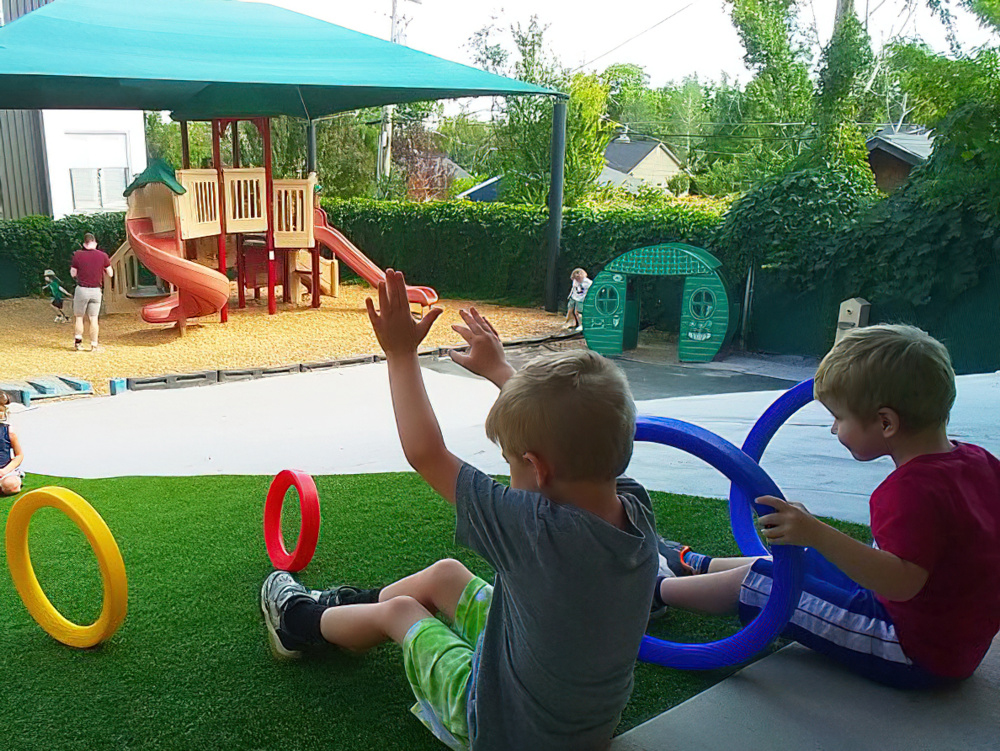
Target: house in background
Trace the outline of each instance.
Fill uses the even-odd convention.
[[[633,140],[625,134],[615,138],[605,149],[605,164],[597,180],[597,184],[617,186],[634,193],[645,185],[667,190],[670,179],[686,171],[678,158],[661,142],[653,140]],[[495,176],[459,194],[458,198],[474,201],[497,201],[502,188],[503,176]]]
[[[875,176],[877,186],[882,192],[890,193],[907,180],[912,169],[928,159],[933,151],[933,136],[924,130],[905,126],[899,129],[890,125],[883,128],[866,141],[869,164]]]
[[[667,190],[670,179],[685,171],[681,162],[674,153],[660,141],[630,137],[626,134],[615,138],[605,149],[605,162],[613,178],[615,173],[621,173],[649,185]]]
[[[66,214],[123,210],[127,207],[122,193],[134,176],[146,168],[146,150],[143,112],[134,111],[46,110],[42,111],[0,110],[0,219],[14,219],[33,214],[50,215],[58,219]],[[51,0],[0,0],[0,26],[10,23],[29,12],[46,4]]]

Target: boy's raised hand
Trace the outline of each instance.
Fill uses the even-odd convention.
[[[386,269],[386,280],[378,284],[379,308],[376,312],[373,300],[369,297],[366,301],[368,315],[379,342],[387,357],[415,352],[418,346],[426,336],[433,324],[443,312],[441,308],[433,307],[418,323],[411,313],[407,296],[404,275],[392,269]]]
[[[809,513],[802,504],[785,501],[773,496],[763,496],[756,499],[757,503],[773,508],[775,512],[759,517],[757,524],[765,538],[772,544],[784,544],[814,547],[817,534],[824,525]]]
[[[452,329],[460,335],[470,346],[468,353],[453,350],[450,352],[451,360],[473,373],[486,378],[499,387],[514,373],[513,368],[507,363],[503,347],[498,334],[489,321],[478,312],[474,306],[467,310],[463,309],[459,311],[466,325],[453,325]]]

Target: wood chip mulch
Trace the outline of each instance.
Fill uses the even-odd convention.
[[[53,374],[74,376],[91,382],[96,392],[107,393],[109,378],[197,372],[203,370],[275,366],[381,353],[367,317],[364,300],[374,292],[368,286],[342,285],[338,298],[323,297],[320,309],[279,304],[277,315],[267,316],[266,301],[248,301],[247,309],[237,310],[234,299],[227,324],[220,324],[218,316],[205,317],[182,337],[175,328],[145,324],[136,312],[102,316],[100,324],[100,349],[95,352],[73,350],[73,323],[54,323],[54,313],[45,299],[23,298],[0,301],[0,381]],[[564,317],[538,309],[506,307],[445,299],[438,304],[445,310],[423,345],[427,348],[458,345],[463,342],[450,326],[462,322],[457,310],[473,304],[490,320],[506,342],[558,333]],[[72,300],[68,299],[66,310],[71,316]],[[89,336],[84,336],[84,348],[89,350]]]

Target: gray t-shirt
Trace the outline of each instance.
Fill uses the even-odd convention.
[[[474,658],[469,697],[469,735],[474,751],[591,750],[606,749],[632,689],[634,664],[647,622],[658,565],[653,513],[630,495],[620,496],[630,522],[626,531],[574,506],[557,504],[537,493],[511,489],[467,464],[459,472],[456,496],[457,516],[456,541],[482,555],[496,570],[495,589],[486,626]]]

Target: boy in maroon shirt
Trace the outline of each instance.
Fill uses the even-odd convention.
[[[758,520],[763,534],[771,544],[791,544],[809,547],[804,591],[784,635],[832,657],[869,678],[902,688],[927,687],[970,676],[982,661],[1000,627],[1000,461],[980,447],[949,441],[945,431],[956,392],[954,374],[946,348],[924,332],[909,326],[878,325],[849,332],[822,360],[815,378],[815,395],[834,416],[832,431],[859,462],[890,455],[897,467],[870,497],[873,546],[864,545],[811,516],[802,505],[767,496],[756,500],[775,509]],[[765,558],[710,559],[678,546],[677,554],[699,575],[660,579],[654,594],[654,607],[666,605],[720,614],[737,609],[744,622],[756,617],[771,591],[771,561]]]
[[[109,278],[113,275],[109,255],[98,248],[94,234],[85,233],[83,247],[75,252],[72,258],[70,271],[77,284],[74,294],[74,311],[75,321],[74,346],[76,350],[81,350],[84,328],[84,316],[89,319],[92,351],[98,349],[99,316],[102,299],[102,285],[105,272]]]

